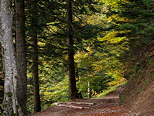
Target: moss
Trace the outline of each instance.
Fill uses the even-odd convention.
[[[13,93],[11,92],[7,92],[7,95],[10,97],[14,96],[13,95]]]
[[[120,96],[120,102],[124,102],[125,101],[127,97],[125,95],[121,95],[123,96]]]
[[[151,78],[154,76],[151,71],[150,74],[149,73],[148,78],[152,79]]]

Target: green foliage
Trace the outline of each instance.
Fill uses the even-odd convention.
[[[51,105],[54,102],[60,101],[64,101],[68,100],[68,83],[66,78],[68,68],[67,61],[68,42],[66,40],[69,32],[67,30],[66,12],[67,8],[66,5],[66,1],[41,1],[39,0],[37,10],[38,10],[38,14],[34,14],[32,18],[31,16],[33,13],[31,9],[26,10],[27,16],[27,25],[26,25],[28,29],[26,33],[30,35],[34,32],[30,30],[33,28],[31,27],[35,26],[35,29],[38,35],[39,57],[39,67],[40,87],[40,92],[42,103],[42,108],[44,109]],[[91,24],[86,24],[84,20],[85,13],[90,15],[94,10],[94,6],[91,4],[95,4],[88,1],[82,0],[84,1],[74,1],[73,6],[73,14],[74,20],[73,25],[75,40],[75,45],[73,49],[78,50],[78,49],[82,49],[82,44],[85,39],[85,41],[95,36],[98,31],[97,29],[100,29],[96,26],[90,25]],[[29,79],[28,80],[29,84],[28,89],[29,97],[29,103],[28,104],[29,108],[29,112],[32,112],[33,105],[33,101],[32,92],[33,94],[32,85],[33,85],[32,81],[31,58],[33,57],[33,53],[31,43],[32,39],[27,36],[28,44],[28,57],[28,75]],[[37,18],[38,22],[33,21]],[[29,7],[32,5],[28,3],[27,3]],[[34,24],[32,23],[30,22],[34,22]]]
[[[91,96],[94,96],[98,94],[103,90],[107,89],[108,85],[108,83],[112,81],[113,79],[110,77],[105,77],[105,75],[101,75],[102,73],[103,72],[99,72],[99,74],[93,76],[81,77],[81,78],[78,82],[77,84],[79,89],[83,95],[83,97],[87,98],[88,94],[87,96],[88,93],[87,92],[88,87],[91,91]],[[91,86],[88,86],[88,82],[90,85]]]
[[[111,86],[106,89],[102,91],[100,91],[102,92],[94,97],[98,98],[102,98],[108,94],[116,90],[118,86],[126,84],[126,82],[122,82],[124,83],[117,84],[113,86]]]
[[[74,45],[75,55],[76,71],[77,87],[82,94],[84,98],[87,98],[87,89],[90,88],[92,97],[97,96],[101,97],[109,92],[114,90],[117,86],[125,81],[124,77],[130,76],[130,71],[134,68],[133,74],[138,72],[138,65],[133,65],[136,64],[138,54],[143,46],[153,39],[154,29],[152,19],[153,16],[152,7],[150,0],[135,1],[117,0],[101,0],[102,3],[98,4],[94,2],[86,1],[85,0],[79,1],[75,0],[73,4],[73,15],[74,20],[72,25],[73,27],[75,42],[74,40]],[[38,18],[39,23],[35,25],[38,33],[39,57],[39,66],[40,88],[40,92],[43,110],[50,106],[55,102],[64,101],[68,101],[68,85],[67,74],[68,66],[67,62],[68,44],[66,40],[67,36],[70,32],[67,31],[66,10],[66,0],[63,1],[39,1],[38,10],[38,15],[32,18],[31,16],[32,12],[31,10],[27,10],[27,20],[26,24],[27,28],[26,34],[29,35],[32,33],[30,29],[32,25],[30,22],[33,18]],[[28,102],[29,111],[32,112],[33,94],[32,86],[31,59],[33,55],[30,38],[27,35],[28,45],[28,67],[28,83],[28,98],[29,104]]]
[[[103,90],[108,89],[106,88],[110,85],[114,85],[120,82],[117,81],[124,81],[122,73],[123,73],[122,68],[123,67],[118,58],[120,56],[120,52],[124,53],[122,52],[124,51],[119,49],[119,44],[118,46],[112,46],[111,49],[108,45],[108,47],[105,47],[106,41],[105,44],[99,43],[97,43],[98,45],[91,48],[86,48],[88,49],[84,52],[82,51],[77,53],[75,57],[75,60],[77,64],[78,78],[78,83],[79,89],[82,93],[86,92],[89,87],[88,86],[88,82],[90,82],[90,90],[91,88],[93,92],[92,95],[95,95],[99,93]],[[117,53],[115,48],[116,48],[118,49]],[[111,40],[111,44],[112,43],[111,39],[110,41],[109,39],[109,44]],[[83,95],[86,96],[86,94]],[[109,50],[108,52],[106,51]],[[98,46],[99,44],[99,48]],[[114,49],[112,48],[114,47]],[[105,51],[107,52],[104,52]]]
[[[47,82],[49,83],[44,84],[41,88],[40,95],[41,93],[42,100],[43,102],[42,103],[43,109],[45,109],[52,105],[53,103],[59,101],[57,102],[68,101],[68,80],[66,77],[65,79],[59,82],[55,82],[57,83],[51,85],[51,83]]]

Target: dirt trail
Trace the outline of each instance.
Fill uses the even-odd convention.
[[[101,99],[85,99],[87,100],[78,99],[72,102],[71,105],[76,106],[77,106],[77,108],[71,107],[73,108],[67,107],[55,106],[51,107],[44,111],[37,113],[29,115],[32,116],[139,116],[139,114],[128,111],[119,103],[119,94],[121,90],[121,87],[120,89],[118,88],[117,90],[111,93],[105,97]],[[80,104],[75,104],[78,103]],[[86,104],[89,103],[91,104]],[[67,103],[69,103],[68,101]],[[65,104],[64,102],[63,104]],[[79,109],[78,107],[79,105]],[[77,103],[74,103],[75,102]]]

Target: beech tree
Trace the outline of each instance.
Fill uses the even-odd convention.
[[[18,105],[17,96],[17,68],[16,64],[15,55],[14,47],[12,33],[12,24],[13,14],[11,8],[11,0],[1,0],[1,12],[0,16],[1,26],[1,36],[0,38],[2,47],[4,48],[4,59],[5,75],[4,88],[4,92],[3,109],[4,109],[3,114],[5,116],[11,116],[15,114],[17,114],[22,115],[21,108],[19,104]]]

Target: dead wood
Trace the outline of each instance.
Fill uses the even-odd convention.
[[[65,107],[72,108],[80,109],[84,108],[88,108],[89,107],[77,106],[75,105],[94,105],[94,103],[84,102],[60,102],[58,103],[53,103],[57,106]]]
[[[90,105],[94,105],[96,103],[86,102],[58,102],[61,104],[79,104]]]
[[[54,103],[56,106],[65,107],[78,109],[83,109],[85,107],[71,105],[66,104]]]

